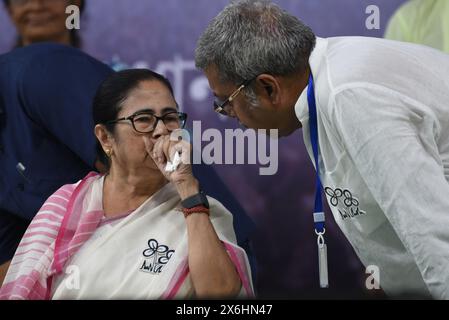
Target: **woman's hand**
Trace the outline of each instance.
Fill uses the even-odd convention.
[[[171,135],[166,135],[160,137],[153,146],[148,136],[142,136],[145,144],[146,150],[166,179],[174,184],[177,189],[181,199],[184,199],[195,194],[199,193],[199,184],[192,172],[192,167],[190,162],[190,158],[192,147],[190,143],[184,140],[170,140]],[[176,152],[179,152],[181,156],[181,161],[176,170],[169,172],[165,170],[168,161],[173,162]]]
[[[201,213],[188,215],[186,219],[188,239],[188,258],[189,270],[196,296],[200,298],[223,298],[236,297],[241,288],[241,282],[238,273],[223,244],[219,238],[208,215]],[[170,135],[160,136],[153,146],[149,137],[143,136],[145,144],[146,150],[166,179],[174,184],[182,200],[199,193],[199,185],[192,173],[192,167],[190,163],[191,144],[184,140],[170,140]],[[181,162],[175,171],[170,172],[164,171],[168,160],[172,163],[176,152],[181,152]]]

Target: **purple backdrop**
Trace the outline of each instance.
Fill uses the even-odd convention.
[[[303,145],[301,133],[297,132],[289,138],[282,139],[279,144],[279,170],[275,176],[260,176],[256,165],[215,166],[219,174],[231,189],[258,226],[253,238],[255,252],[258,262],[258,275],[257,288],[260,297],[378,297],[379,293],[368,292],[364,287],[365,279],[364,270],[347,242],[332,219],[328,219],[328,239],[331,289],[324,291],[318,289],[318,281],[315,237],[312,228],[312,216],[314,171]],[[208,23],[229,1],[223,0],[166,0],[162,1],[138,0],[87,0],[87,9],[80,26],[84,51],[105,62],[113,61],[133,67],[147,67],[166,74],[173,82],[177,100],[184,110],[188,112],[190,119],[201,119],[203,128],[210,127],[222,129],[236,127],[234,122],[217,117],[211,110],[211,97],[205,78],[194,69],[193,56],[196,40]],[[313,28],[317,35],[322,37],[352,35],[381,37],[391,13],[405,0],[278,0],[277,3],[300,18]],[[7,52],[14,45],[15,33],[3,7],[0,7],[0,53]],[[366,30],[365,23],[367,6],[374,4],[380,8],[381,30]]]

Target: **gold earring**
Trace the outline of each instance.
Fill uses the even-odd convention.
[[[110,149],[106,149],[105,152],[107,154],[108,158],[110,158],[112,154],[112,150]]]

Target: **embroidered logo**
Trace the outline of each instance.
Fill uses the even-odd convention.
[[[148,242],[148,248],[143,251],[142,253],[145,258],[140,268],[140,271],[148,273],[157,274],[161,273],[163,268],[168,262],[174,253],[174,250],[169,250],[168,246],[164,245],[160,245],[157,240],[151,238]]]
[[[350,191],[346,189],[343,190],[337,187],[334,191],[332,188],[326,187],[324,192],[328,195],[330,205],[337,208],[340,214],[342,219],[344,220],[348,218],[354,218],[360,215],[366,214],[367,213],[359,208],[359,203],[358,199],[354,197]],[[338,206],[340,202],[340,206]]]

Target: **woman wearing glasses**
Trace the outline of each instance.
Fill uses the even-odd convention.
[[[137,69],[115,73],[102,84],[96,95],[93,112],[99,153],[109,171],[104,175],[92,173],[76,184],[63,186],[47,200],[27,230],[15,255],[0,293],[2,299],[26,298],[33,299],[134,299],[208,297],[244,297],[253,295],[250,270],[244,250],[237,246],[230,213],[218,201],[203,194],[188,162],[183,160],[175,171],[165,171],[167,161],[172,161],[177,151],[184,160],[191,150],[188,142],[176,140],[171,142],[170,135],[174,130],[183,128],[187,115],[178,111],[170,83],[162,76],[149,70]]]

